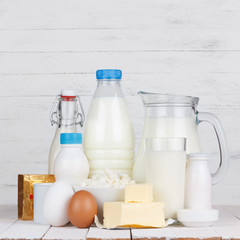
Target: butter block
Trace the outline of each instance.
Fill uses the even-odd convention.
[[[27,174],[19,174],[18,177],[18,218],[22,220],[33,220],[33,211],[34,205],[33,207],[34,189],[34,184],[37,183],[51,183],[55,182],[55,178],[54,175],[45,175],[47,174],[42,175],[38,175],[34,174],[35,175]]]
[[[136,203],[114,202],[105,202],[103,210],[104,218],[104,228],[129,227],[139,228],[150,227],[165,227],[165,220],[163,208],[164,208],[164,203],[159,202],[143,203]]]
[[[130,184],[125,187],[125,202],[145,203],[148,203],[153,201],[153,189],[152,184]]]

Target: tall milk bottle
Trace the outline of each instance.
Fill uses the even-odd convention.
[[[90,177],[102,169],[108,169],[120,172],[125,173],[131,176],[133,164],[134,152],[134,133],[131,121],[129,115],[128,108],[122,93],[120,83],[122,76],[121,70],[109,69],[102,70],[98,70],[96,73],[98,84],[91,104],[84,128],[83,139],[83,145],[85,153],[89,161],[90,169]]]
[[[51,145],[49,153],[48,170],[49,175],[54,173],[54,169],[53,169],[56,157],[61,150],[60,139],[60,133],[75,133],[79,132],[78,125],[83,126],[84,118],[84,113],[82,105],[80,99],[76,94],[74,90],[62,90],[60,95],[57,95],[52,108],[50,115],[50,120],[52,125],[56,124],[57,126],[54,138]]]

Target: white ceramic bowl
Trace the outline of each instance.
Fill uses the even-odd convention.
[[[93,194],[93,195],[96,199],[98,207],[98,217],[101,223],[103,220],[103,208],[104,202],[109,202],[124,201],[124,198],[125,188],[112,188],[92,187],[83,187],[74,185],[73,187],[75,191],[85,190]]]

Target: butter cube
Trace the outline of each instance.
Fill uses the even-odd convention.
[[[129,202],[144,203],[148,203],[153,201],[153,189],[152,184],[130,184],[125,187],[125,202]]]
[[[157,202],[145,203],[136,203],[114,202],[105,202],[103,210],[104,218],[104,228],[127,227],[132,227],[136,228],[147,227],[164,227],[165,225],[164,210],[163,212],[164,203]]]

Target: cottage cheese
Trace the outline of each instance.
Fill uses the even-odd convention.
[[[108,169],[103,169],[105,170],[102,170],[96,174],[94,174],[91,178],[85,179],[80,181],[79,184],[82,187],[102,187],[119,188],[123,188],[127,185],[133,183],[135,183],[135,181],[130,178],[127,174],[123,173],[116,172]]]

